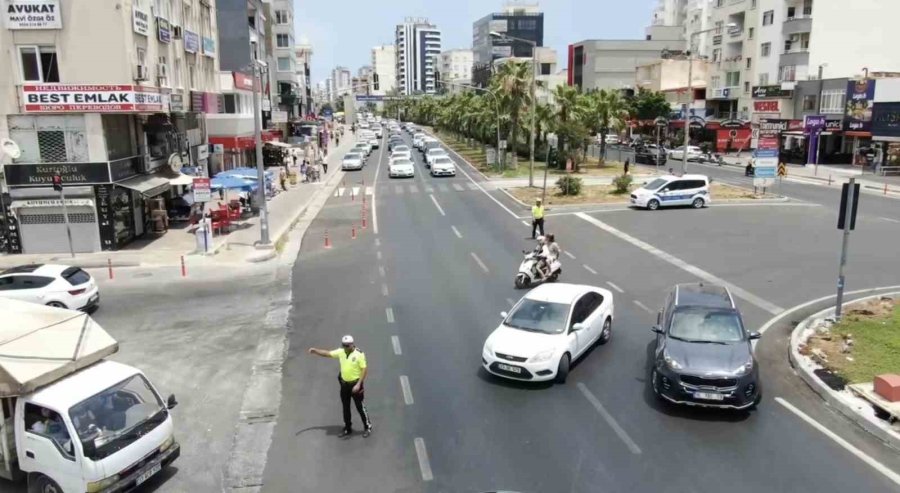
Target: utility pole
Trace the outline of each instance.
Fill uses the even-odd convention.
[[[840,320],[842,313],[843,296],[845,287],[845,282],[844,269],[846,262],[850,231],[855,228],[855,224],[858,199],[858,186],[855,182],[855,178],[850,178],[849,182],[843,185],[841,201],[841,208],[838,225],[839,230],[843,228],[842,245],[839,268],[835,312],[835,319]]]
[[[71,257],[74,258],[75,256],[70,224],[61,176],[57,174],[52,177],[52,184],[54,189],[59,192],[59,195],[62,207],[69,248]]]
[[[269,235],[269,227],[267,206],[266,199],[266,190],[265,173],[263,160],[262,139],[261,133],[260,94],[261,87],[257,87],[257,80],[262,86],[262,80],[257,59],[251,49],[251,56],[253,67],[252,71],[253,75],[253,93],[254,133],[256,152],[258,188],[260,219],[260,236],[259,247],[269,247],[271,243]]]

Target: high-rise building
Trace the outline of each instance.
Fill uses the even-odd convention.
[[[297,61],[295,47],[294,24],[294,13],[293,0],[272,0],[272,10],[274,17],[273,28],[275,43],[273,56],[275,65],[274,69],[275,91],[277,95],[276,99],[281,110],[288,112],[289,118],[298,115],[299,91],[299,82],[297,74]]]
[[[331,91],[335,100],[351,92],[351,85],[352,73],[347,67],[337,66],[332,71],[331,81],[332,83]]]
[[[439,74],[442,82],[446,82],[458,84],[471,84],[473,61],[473,51],[469,49],[454,49],[442,52],[440,56]],[[452,87],[446,88],[452,91]]]
[[[394,90],[397,86],[397,65],[396,50],[394,45],[383,45],[372,48],[372,66],[378,79],[378,87],[376,88],[373,83],[372,94],[380,95],[384,95]]]
[[[401,94],[432,94],[436,93],[435,74],[439,61],[441,49],[441,31],[426,19],[422,18],[407,18],[403,23],[396,26],[395,41],[397,72],[397,83]]]
[[[295,46],[296,67],[296,71],[299,88],[299,110],[298,115],[304,115],[314,113],[313,100],[313,89],[310,78],[313,49],[306,37],[300,39],[300,44]]]
[[[485,88],[489,81],[494,60],[511,57],[530,58],[533,54],[533,44],[490,35],[496,33],[532,41],[538,46],[543,46],[544,24],[544,17],[537,4],[510,1],[503,7],[502,11],[489,14],[473,23],[473,84]]]

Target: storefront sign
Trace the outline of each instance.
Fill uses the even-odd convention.
[[[856,81],[852,80],[848,81],[846,101],[847,101],[846,118],[844,130],[860,132],[867,132],[871,130],[872,110],[875,88],[875,80],[866,79]]]
[[[759,113],[781,113],[781,100],[777,99],[773,99],[771,100],[765,100],[753,101],[753,108],[754,112]]]
[[[208,202],[212,200],[210,179],[205,177],[195,177],[193,180],[193,193],[195,202]]]
[[[5,26],[10,30],[31,30],[54,29],[62,29],[61,13],[58,0],[4,0],[3,6]]]
[[[142,161],[142,157],[137,156],[130,158],[122,159],[110,162],[109,164],[110,182],[117,182],[135,176],[139,174]]]
[[[188,53],[197,53],[200,48],[200,42],[198,34],[194,32],[184,29],[183,34],[184,50]]]
[[[789,120],[781,119],[761,119],[759,122],[759,138],[778,136],[780,133],[788,130]]]
[[[170,43],[171,39],[171,25],[167,19],[157,17],[157,35],[160,42],[166,43]]]
[[[759,99],[764,98],[788,98],[792,97],[792,91],[782,89],[780,85],[767,85],[765,86],[753,86],[752,91],[753,98]]]
[[[780,144],[780,134],[788,129],[789,120],[779,119],[760,119],[759,124],[759,136],[756,150],[754,154],[755,161],[754,166],[755,170],[754,175],[755,178],[775,178],[776,172],[779,159],[778,157]]]
[[[210,57],[215,57],[216,51],[216,47],[215,40],[211,38],[206,37],[202,37],[202,51],[205,56]]]
[[[116,246],[115,221],[111,197],[113,185],[96,185],[94,189],[96,200],[96,205],[98,220],[99,233],[101,244],[101,250],[107,251],[114,250]]]
[[[133,27],[133,31],[138,34],[145,36],[148,36],[150,31],[150,24],[149,14],[145,11],[139,9],[137,5],[133,5],[132,13]]]
[[[894,102],[890,103],[874,103],[873,107],[872,128],[871,130],[874,138],[885,137],[895,138],[900,137],[900,102]]]
[[[826,120],[825,125],[825,131],[834,132],[838,132],[842,130],[843,120]]]
[[[25,200],[16,200],[12,202],[11,207],[15,208],[28,207],[63,207],[63,200],[59,199],[27,199]],[[65,205],[71,207],[92,207],[94,204],[93,200],[85,198],[67,198],[65,201]]]
[[[33,164],[5,164],[4,169],[7,185],[12,186],[42,186],[51,184],[53,176],[60,175],[63,185],[111,183],[108,162],[92,162],[88,163]]]
[[[724,120],[719,123],[720,128],[737,129],[746,127],[743,121],[737,120]]]
[[[825,127],[825,116],[821,115],[806,115],[804,118],[804,131],[808,133],[821,132]]]
[[[179,94],[174,93],[169,95],[169,112],[185,112],[184,97],[181,93],[177,93]]]
[[[74,85],[51,84],[47,85],[22,85],[22,100],[24,113],[83,113],[88,112],[121,113],[159,112],[165,109],[164,98],[157,88],[126,85]]]
[[[196,157],[197,161],[207,159],[209,155],[209,145],[205,144],[200,145],[196,146]]]
[[[218,113],[218,94],[196,91],[191,91],[190,95],[191,99],[191,111],[202,113]]]
[[[5,216],[0,219],[0,227],[2,227],[1,236],[6,238],[7,246],[7,253],[16,254],[22,253],[21,239],[20,237],[18,220],[14,212],[10,209],[11,201],[9,194],[0,194],[0,200],[2,200],[4,206],[0,210],[5,211]]]
[[[233,72],[234,85],[235,89],[239,89],[251,91],[253,90],[253,79],[251,76],[244,74],[240,72]]]

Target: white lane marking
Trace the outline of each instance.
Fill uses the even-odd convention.
[[[380,246],[381,242],[380,244],[380,239],[376,238],[375,240],[375,244],[376,246]],[[373,206],[373,210],[374,212],[374,208]]]
[[[382,253],[381,251],[377,251],[376,254],[378,260],[381,260],[382,258]]]
[[[395,185],[395,193],[399,195],[402,195],[404,191],[402,186],[400,185]]]
[[[895,219],[886,217],[879,217],[879,219],[895,223],[900,223],[900,220]]]
[[[344,187],[340,187],[336,189],[335,192],[334,196],[337,197],[342,197],[344,194],[346,190],[346,188]]]
[[[387,285],[384,283],[382,283],[381,288],[381,289],[383,296],[387,297],[389,294]]]
[[[507,303],[511,306],[511,307],[515,305],[515,301],[514,300],[510,298],[506,298]]]
[[[488,274],[489,270],[487,267],[481,260],[474,252],[470,252],[471,256],[484,272]]]
[[[632,454],[642,454],[641,450],[638,446],[607,411],[596,397],[583,383],[579,382],[577,385],[579,389],[596,410],[606,421],[613,430],[625,444]]]
[[[781,397],[776,397],[774,400],[783,406],[814,428],[819,431],[845,449],[896,484],[900,485],[900,474],[893,471],[824,426],[791,404]]]
[[[596,271],[589,266],[585,264],[583,266],[585,270],[595,275],[597,275],[597,271]]]
[[[641,302],[637,300],[633,300],[634,304],[647,312],[652,314],[653,312],[652,310]]]
[[[449,190],[446,184],[438,184],[438,188],[440,192],[448,192]]]
[[[619,292],[620,293],[624,293],[625,291],[620,287],[613,283],[609,281],[606,281],[607,284],[615,290]]]
[[[378,268],[380,277],[385,277],[385,270],[383,266],[379,266]]]
[[[436,208],[437,208],[439,212],[442,216],[446,216],[445,212],[444,211],[437,201],[434,195],[432,194],[430,195],[429,195]]]
[[[487,196],[513,217],[518,219],[518,215],[511,210],[505,205],[492,195],[470,176],[466,171],[462,169],[462,166],[458,166],[457,169],[473,183]],[[459,160],[465,161],[459,154],[451,150],[452,153],[456,155]]]
[[[415,448],[423,481],[433,481],[433,475],[428,456],[424,440],[423,438],[417,436],[414,440]]]
[[[462,237],[462,236],[460,232],[455,226],[451,225],[451,227],[454,233],[457,237],[461,239]]]
[[[417,186],[415,185],[410,185],[410,193],[415,194],[419,192],[419,190]]]
[[[414,401],[410,385],[407,376],[401,374],[400,378],[400,382],[402,390],[404,402],[407,405],[413,405]]]
[[[522,220],[523,225],[527,226],[531,226],[531,225],[528,221]]]
[[[399,339],[399,337],[395,335],[391,336],[391,340],[393,348],[395,355],[402,355],[402,351]]]
[[[711,283],[723,285],[739,297],[755,305],[764,310],[776,315],[784,311],[784,309],[749,292],[710,273],[684,261],[647,243],[617,229],[584,213],[578,213],[576,216],[619,238],[632,244],[661,259],[694,275],[699,278]]]
[[[429,185],[425,185],[425,192],[428,193],[432,193],[434,192],[434,188],[433,187]]]
[[[458,183],[453,183],[452,185],[455,190],[458,191],[464,191],[464,189],[462,185]]]
[[[378,163],[373,181],[372,188],[371,211],[372,213],[373,232],[376,236],[379,231],[377,213],[376,200],[377,196],[374,192],[382,162],[382,150],[380,147],[379,154]],[[380,241],[376,237],[376,246],[380,246]]]
[[[359,196],[359,192],[360,188],[361,187],[355,186],[351,188],[351,194],[353,197],[357,197]]]
[[[394,315],[393,311],[391,307],[387,307],[389,308],[386,308],[386,314],[387,322],[391,324],[393,324],[395,321]]]
[[[478,187],[473,183],[468,183],[467,186],[468,189],[472,191],[474,191],[478,190]]]
[[[567,251],[563,251],[563,253],[571,259],[573,260],[577,258],[574,255]]]
[[[374,190],[372,186],[366,186],[365,190],[365,194],[368,196],[370,196],[374,195]]]
[[[827,295],[790,308],[765,323],[758,331],[762,334],[775,324],[789,315],[795,312],[830,299],[834,298],[836,295]],[[900,284],[893,286],[887,286],[856,290],[844,293],[846,300],[848,296],[865,293],[868,294],[873,294],[879,291],[883,291],[900,289]]]
[[[763,207],[767,206],[788,207],[822,207],[822,204],[802,202],[793,203],[785,202],[771,202],[767,203],[714,203],[709,206],[712,207]]]

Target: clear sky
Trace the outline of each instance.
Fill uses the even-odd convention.
[[[311,73],[313,84],[322,81],[328,77],[332,68],[337,65],[347,66],[355,74],[360,66],[371,64],[371,47],[383,44],[393,44],[395,27],[406,17],[426,17],[442,30],[442,49],[472,48],[472,22],[501,8],[503,0],[295,0],[296,39],[298,43],[305,37],[312,45],[314,52]],[[557,49],[559,68],[566,67],[567,44],[585,39],[643,39],[644,29],[650,22],[653,9],[658,0],[541,0],[539,4],[544,13],[544,45]]]

